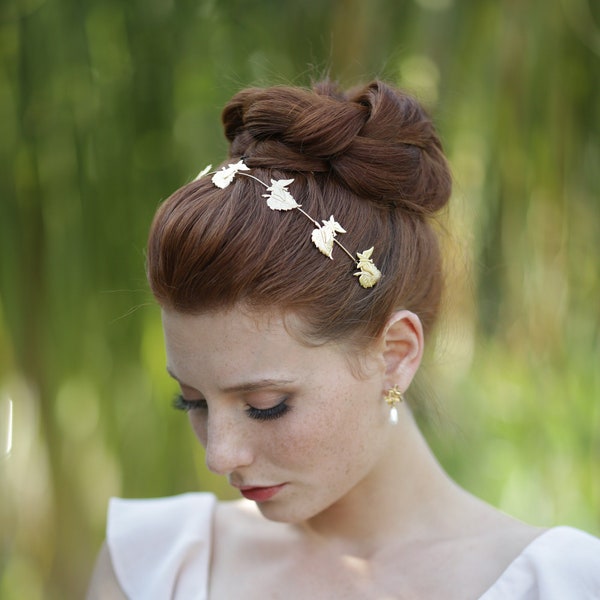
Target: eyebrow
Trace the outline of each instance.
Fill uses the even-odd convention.
[[[244,382],[226,387],[220,390],[225,393],[229,393],[252,392],[266,388],[284,385],[288,385],[294,383],[294,380],[282,379],[272,379],[268,378],[255,381]],[[173,373],[169,367],[167,367],[167,373],[181,385],[192,388],[193,386],[184,383]]]

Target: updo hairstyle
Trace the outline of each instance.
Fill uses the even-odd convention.
[[[379,81],[344,94],[328,81],[317,84],[312,90],[283,86],[245,89],[234,96],[221,113],[225,134],[230,143],[229,158],[223,165],[243,159],[253,176],[269,184],[271,179],[295,179],[288,189],[306,212],[320,222],[333,216],[347,231],[337,237],[352,254],[374,246],[373,259],[383,276],[373,288],[363,289],[353,275],[357,266],[335,245],[332,261],[319,252],[309,238],[314,225],[297,211],[280,212],[269,209],[263,196],[265,188],[249,177],[237,176],[225,190],[214,186],[209,175],[181,187],[160,206],[153,221],[148,242],[147,273],[153,293],[162,307],[189,315],[230,308],[239,303],[258,311],[291,313],[300,317],[303,338],[314,343],[333,341],[362,345],[380,334],[393,310],[407,309],[418,314],[427,333],[437,317],[442,286],[441,256],[430,217],[448,202],[452,181],[439,139],[427,114],[415,99]]]

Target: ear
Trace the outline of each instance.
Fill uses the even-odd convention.
[[[385,384],[388,389],[396,385],[404,392],[408,389],[420,365],[424,348],[424,339],[422,325],[417,315],[407,310],[402,310],[393,314],[388,321],[382,337],[384,347],[383,354],[385,365]]]

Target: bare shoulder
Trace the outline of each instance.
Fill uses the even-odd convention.
[[[519,520],[485,503],[478,501],[481,506],[481,513],[473,509],[473,524],[475,529],[474,534],[495,549],[501,560],[514,560],[530,543],[548,529],[534,526]]]
[[[463,522],[463,530],[464,536],[458,536],[458,540],[468,545],[472,545],[486,550],[486,555],[491,558],[491,564],[502,567],[507,566],[534,540],[547,530],[546,529],[530,525],[505,513],[475,497],[467,495],[467,517]]]
[[[529,525],[507,516],[501,515],[497,522],[495,527],[491,527],[488,531],[480,536],[481,550],[487,550],[488,562],[490,569],[489,577],[494,580],[533,542],[548,529]]]
[[[289,525],[275,522],[264,518],[255,503],[245,500],[219,502],[215,510],[214,533],[215,544],[219,545],[225,543],[230,544],[250,542],[253,547],[262,542],[267,546],[271,546],[278,541],[289,541],[293,529]]]
[[[123,592],[118,582],[113,566],[109,550],[106,542],[104,542],[98,556],[86,598],[88,600],[128,600]]]
[[[219,501],[216,506],[215,513],[215,517],[217,521],[221,520],[226,521],[234,520],[238,524],[242,522],[250,523],[255,521],[260,517],[260,513],[255,503],[254,503],[241,499],[242,500],[224,501]]]
[[[471,495],[461,490],[457,497],[459,502],[449,503],[430,535],[414,540],[400,540],[397,545],[392,544],[381,558],[387,581],[387,589],[398,589],[400,585],[406,585],[416,598],[444,598],[450,600],[469,597],[478,598],[491,587],[518,556],[538,537],[547,530],[535,527],[513,518]],[[400,573],[392,567],[403,563],[404,572]]]
[[[469,522],[464,524],[463,533],[455,538],[455,543],[451,545],[452,554],[463,556],[461,561],[450,561],[445,564],[455,566],[454,574],[457,576],[455,589],[460,589],[467,582],[473,586],[474,597],[477,597],[491,587],[511,564],[529,545],[547,530],[522,522],[477,499],[472,506]]]
[[[219,502],[215,513],[211,568],[211,577],[214,593],[216,588],[220,590],[221,595],[215,593],[215,597],[239,597],[229,589],[217,588],[218,583],[227,582],[231,584],[231,573],[236,571],[236,579],[238,583],[248,577],[248,582],[262,580],[287,566],[299,542],[299,535],[295,528],[289,524],[270,521],[263,516],[254,503],[244,500],[232,502]]]

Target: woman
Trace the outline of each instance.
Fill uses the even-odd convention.
[[[160,207],[152,226],[148,248],[148,278],[162,310],[169,372],[182,388],[176,406],[188,412],[191,425],[205,449],[209,469],[228,478],[246,500],[219,504],[210,493],[147,501],[111,500],[107,537],[90,590],[90,597],[171,598],[485,598],[591,598],[600,596],[600,542],[572,528],[537,529],[509,517],[468,494],[449,479],[429,451],[403,398],[419,367],[424,345],[438,314],[442,284],[439,247],[429,220],[448,202],[452,178],[430,119],[413,99],[379,81],[344,95],[326,81],[311,91],[288,86],[238,92],[224,109],[223,120],[231,156],[219,169],[209,170],[176,192]]]

